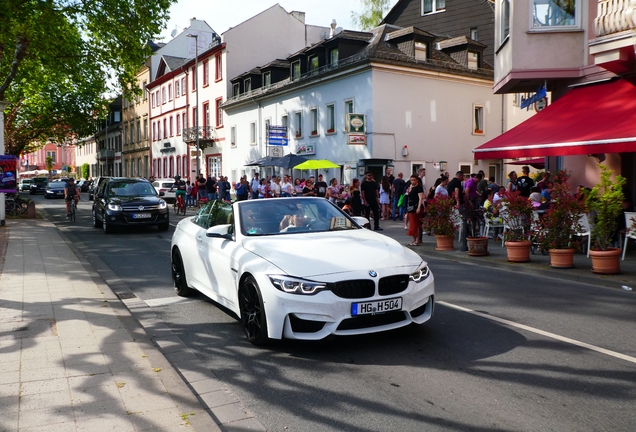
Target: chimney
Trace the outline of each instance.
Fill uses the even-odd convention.
[[[335,19],[332,19],[330,26],[331,30],[330,31],[330,38],[334,37],[335,33],[335,30],[337,26],[337,23]]]
[[[295,11],[290,12],[290,14],[296,18],[304,24],[305,24],[305,12]]]

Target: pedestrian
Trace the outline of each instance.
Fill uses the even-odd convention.
[[[409,220],[409,229],[407,233],[409,236],[413,237],[413,241],[408,246],[419,246],[422,241],[422,217],[424,213],[424,192],[420,177],[414,174],[410,178],[411,187],[407,196],[408,201],[407,208],[407,212]]]
[[[404,193],[404,189],[406,184],[405,180],[403,178],[403,172],[398,173],[398,177],[393,180],[392,185],[393,198],[392,219],[394,222],[399,216],[399,220],[402,221],[404,216],[404,204],[401,206],[398,205],[401,197]]]
[[[365,175],[365,179],[360,186],[362,202],[366,218],[370,220],[370,214],[373,213],[374,225],[374,231],[380,231],[384,230],[379,225],[380,216],[379,205],[380,186],[378,184],[374,179],[374,174],[369,170]]]
[[[255,172],[253,178],[250,183],[251,197],[253,199],[257,199],[259,194],[259,185],[260,187],[259,172]]]
[[[464,173],[461,171],[457,171],[456,175],[448,184],[447,191],[449,196],[455,198],[456,208],[460,209],[462,204],[464,203],[464,196],[462,183],[464,179]]]
[[[528,197],[530,196],[532,187],[534,187],[535,183],[533,179],[529,177],[529,170],[530,172],[529,166],[522,166],[522,176],[518,177],[517,182],[517,186],[521,196]]]
[[[216,178],[209,175],[205,185],[208,201],[212,201],[217,199],[217,191]]]
[[[362,216],[362,206],[360,186],[360,182],[358,178],[353,178],[349,189],[350,197],[350,203],[352,214],[355,216]]]
[[[315,182],[314,186],[316,190],[316,195],[319,197],[326,197],[328,184],[323,180],[323,178],[322,174],[318,174],[318,180],[319,181]]]
[[[390,219],[391,214],[390,199],[390,195],[391,187],[389,179],[387,176],[383,176],[380,185],[380,201],[382,217],[381,220],[386,220]]]

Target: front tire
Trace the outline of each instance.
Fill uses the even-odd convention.
[[[93,223],[93,227],[97,228],[101,228],[102,226],[102,222],[97,219],[96,212],[97,211],[93,210],[92,215]]]
[[[255,345],[264,345],[269,341],[267,327],[266,316],[261,293],[256,281],[250,275],[242,284],[239,291],[239,304],[241,316],[241,322],[248,341]]]
[[[104,233],[109,234],[113,232],[113,227],[107,221],[107,215],[104,213],[102,213],[102,226]]]
[[[175,248],[172,254],[172,276],[174,283],[176,294],[183,297],[188,297],[194,294],[195,290],[194,290],[188,286],[187,280],[182,258],[179,250]]]

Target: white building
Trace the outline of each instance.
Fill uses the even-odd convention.
[[[250,175],[253,168],[244,165],[273,151],[266,144],[266,124],[289,126],[289,144],[282,153],[294,153],[317,159],[328,159],[338,164],[341,168],[321,172],[328,178],[335,177],[345,182],[371,169],[378,180],[389,166],[394,166],[394,173],[403,172],[406,177],[423,166],[428,169],[427,186],[431,186],[441,171],[448,171],[452,176],[459,170],[470,173],[482,169],[487,173],[501,172],[501,166],[473,163],[472,149],[501,133],[502,123],[502,96],[492,94],[493,70],[480,68],[479,56],[483,53],[484,45],[466,38],[449,42],[440,51],[437,37],[419,29],[383,25],[370,32],[343,31],[324,41],[257,70],[251,70],[231,80],[237,94],[222,106],[227,115],[226,126],[230,128],[231,145],[224,147],[223,162],[237,171],[233,179],[244,173]],[[346,122],[347,114],[359,114],[366,123],[357,133]],[[469,48],[478,55],[474,62],[453,60],[460,49],[467,52]],[[246,82],[250,85],[260,76],[262,85],[245,92]],[[298,173],[294,176],[307,176],[314,173]]]

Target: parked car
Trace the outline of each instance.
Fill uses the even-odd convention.
[[[299,197],[262,200],[239,201],[231,204],[219,201],[206,203],[193,217],[184,218],[177,226],[171,242],[172,275],[178,296],[187,296],[199,291],[238,316],[248,340],[257,345],[266,343],[270,339],[290,339],[319,340],[334,335],[354,335],[372,333],[406,326],[412,323],[422,324],[432,317],[434,309],[434,277],[426,262],[416,253],[390,238],[362,227],[369,221],[360,217],[351,217],[336,206],[322,198]],[[307,251],[309,246],[318,252],[307,261],[299,257],[299,251]]]
[[[167,203],[159,197],[151,183],[145,179],[135,178],[108,178],[101,183],[95,195],[92,208],[93,222],[94,227],[102,227],[105,233],[111,233],[115,226],[133,227],[138,226],[157,226],[160,231],[165,231],[169,229],[169,213]]]
[[[48,179],[44,177],[35,177],[34,179],[33,177],[30,187],[30,194],[33,195],[37,193],[44,193],[48,184]]]
[[[105,176],[102,176],[95,178],[89,187],[88,191],[89,193],[89,200],[93,200],[94,198],[95,193],[98,189],[102,182],[110,178],[111,177]]]
[[[20,179],[18,189],[18,191],[28,191],[30,190],[30,186],[32,182],[32,179],[26,178],[22,178],[24,179]]]
[[[163,198],[169,202],[173,202],[176,198],[174,186],[174,179],[167,178],[165,179],[157,179],[152,183],[158,194],[164,193]]]
[[[46,199],[53,198],[64,198],[64,189],[66,188],[67,182],[62,180],[55,180],[50,182],[49,182],[46,188],[44,195]]]
[[[87,192],[89,191],[89,187],[91,183],[91,181],[89,180],[80,180],[76,182],[76,184],[80,189],[81,192]]]

